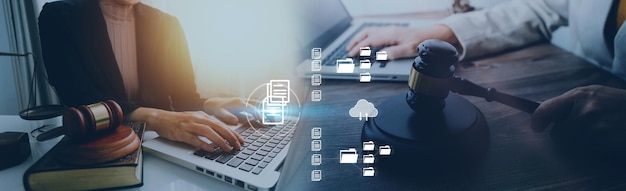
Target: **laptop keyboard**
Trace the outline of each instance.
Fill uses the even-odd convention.
[[[284,125],[269,126],[255,129],[253,128],[241,128],[239,133],[245,141],[240,151],[234,151],[230,153],[225,152],[219,148],[212,152],[201,150],[196,150],[193,154],[197,156],[203,157],[208,160],[212,160],[230,167],[255,174],[260,174],[265,168],[290,141],[293,137],[293,129],[295,126],[295,120],[287,120]]]
[[[357,30],[353,33],[335,49],[330,53],[328,57],[324,60],[322,64],[332,66],[336,65],[336,60],[347,58],[349,57],[347,50],[346,52],[346,47],[352,38],[359,32],[365,28],[372,27],[396,26],[398,26],[406,27],[410,24],[406,23],[362,23]],[[372,47],[372,51],[375,52],[385,47]],[[354,63],[358,65],[358,62]]]

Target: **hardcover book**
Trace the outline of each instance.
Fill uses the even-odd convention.
[[[90,165],[72,165],[60,160],[55,155],[62,151],[64,147],[67,147],[67,137],[64,138],[26,171],[23,177],[24,186],[26,190],[84,190],[105,189],[129,187],[138,187],[143,185],[143,169],[142,165],[143,161],[141,146],[131,153],[119,159],[103,163]],[[141,140],[145,129],[145,122],[127,122],[122,125],[131,128]]]

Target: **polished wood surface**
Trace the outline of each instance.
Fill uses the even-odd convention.
[[[532,189],[565,190],[603,190],[626,190],[626,171],[600,159],[596,160],[582,160],[562,153],[553,145],[549,132],[535,133],[530,128],[530,115],[499,103],[486,101],[481,98],[464,96],[484,113],[491,131],[489,150],[482,162],[470,170],[462,170],[444,173],[401,175],[392,170],[376,169],[375,177],[362,177],[363,164],[339,164],[339,150],[354,147],[361,150],[360,136],[363,122],[349,116],[348,111],[358,99],[366,99],[376,105],[381,103],[390,96],[407,93],[408,87],[406,83],[384,82],[360,83],[356,81],[339,81],[325,80],[320,87],[311,88],[309,92],[314,89],[322,89],[322,102],[308,102],[303,112],[304,119],[299,126],[286,163],[279,189],[284,190],[524,190]],[[626,82],[590,64],[583,59],[549,44],[539,44],[482,59],[458,63],[456,75],[463,77],[485,87],[493,87],[499,91],[537,101],[542,101],[561,94],[576,87],[597,84],[621,88],[626,88]],[[322,127],[322,152],[310,152],[310,132],[313,127]],[[311,173],[314,169],[322,169],[322,181],[313,183],[310,179]],[[322,166],[311,166],[311,155],[315,153],[322,153]]]
[[[61,144],[57,157],[62,161],[69,164],[84,165],[96,164],[111,161],[125,156],[137,150],[141,145],[141,141],[135,132],[128,125],[122,125],[110,132],[100,135],[92,140],[84,142],[73,142],[70,137],[63,140],[58,144]]]

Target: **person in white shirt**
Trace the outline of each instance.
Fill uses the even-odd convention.
[[[356,35],[347,46],[347,50],[351,56],[356,55],[360,47],[387,45],[388,58],[393,59],[417,56],[416,47],[425,39],[440,39],[455,45],[460,51],[460,59],[464,60],[495,53],[538,42],[551,40],[553,30],[568,25],[572,32],[571,51],[595,65],[621,78],[626,80],[626,27],[624,20],[626,16],[626,0],[599,0],[595,1],[577,0],[512,0],[484,10],[453,15],[445,19],[438,25],[426,28],[387,27],[369,28]],[[626,90],[596,85],[577,88],[543,102],[532,115],[531,128],[539,133],[552,125],[552,135],[555,141],[567,144],[575,142],[584,145],[590,145],[610,155],[614,152],[626,153]]]

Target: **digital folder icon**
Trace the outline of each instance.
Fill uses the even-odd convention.
[[[374,151],[375,145],[373,141],[365,141],[367,142],[363,142],[363,151]]]
[[[371,68],[371,64],[370,60],[360,60],[360,63],[359,68],[362,69],[369,69]]]
[[[375,159],[375,158],[373,154],[369,154],[367,155],[363,155],[363,163],[366,164],[370,164],[374,163]]]
[[[345,59],[336,61],[337,69],[337,73],[352,73],[354,72],[354,68],[355,66],[353,61],[351,58],[347,58]]]
[[[360,82],[364,83],[371,82],[371,74],[369,73],[360,73],[359,77],[360,76],[359,80],[360,78]]]
[[[387,60],[388,59],[388,55],[386,51],[378,51],[380,52],[376,52],[376,60],[383,61]]]
[[[391,149],[389,145],[383,145],[379,147],[379,155],[384,156],[382,155],[387,156],[391,154]]]
[[[369,57],[371,55],[371,51],[370,47],[361,47],[359,52],[359,56],[364,57]]]
[[[365,167],[367,168],[363,168],[363,176],[370,177],[374,176],[375,171],[373,167]]]
[[[355,148],[350,148],[347,150],[340,150],[340,163],[357,163],[358,155],[358,154]]]

